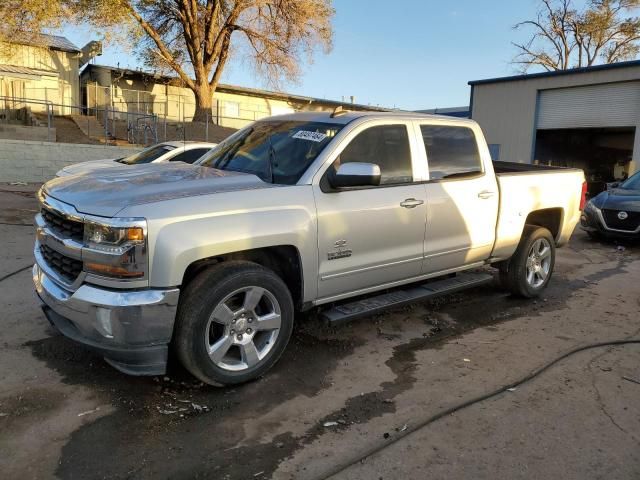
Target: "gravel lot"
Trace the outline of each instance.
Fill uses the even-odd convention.
[[[166,377],[134,378],[116,372],[93,353],[83,350],[48,327],[32,291],[30,269],[34,231],[29,227],[36,205],[29,187],[0,186],[0,279],[0,469],[4,478],[115,478],[316,479],[336,472],[335,478],[372,479],[418,478],[477,479],[513,478],[640,479],[640,383],[640,344],[599,348],[572,355],[529,382],[444,417],[406,435],[436,413],[513,382],[570,349],[587,343],[640,337],[640,245],[593,242],[577,230],[570,246],[559,251],[554,278],[544,297],[535,301],[514,299],[495,286],[487,286],[369,318],[337,328],[326,328],[313,313],[301,316],[290,347],[278,365],[263,379],[234,389],[218,389],[202,385],[174,364]]]

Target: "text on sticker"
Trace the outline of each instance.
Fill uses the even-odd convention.
[[[293,138],[305,140],[317,142],[321,142],[328,136],[322,133],[309,131],[299,131],[291,137]]]

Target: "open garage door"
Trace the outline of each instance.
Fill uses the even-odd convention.
[[[546,90],[540,92],[538,107],[537,129],[563,129],[617,127],[635,127],[640,121],[640,82],[624,82],[598,85]]]
[[[630,127],[607,128],[543,129],[537,131],[535,149],[535,159],[537,163],[549,165],[579,168],[584,170],[587,179],[589,196],[594,196],[605,189],[607,183],[624,179],[629,175],[629,163],[632,157],[635,133],[635,129]]]

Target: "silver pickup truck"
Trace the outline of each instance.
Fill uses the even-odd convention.
[[[378,310],[477,285],[493,278],[480,266],[497,266],[502,283],[515,294],[527,297],[539,295],[551,279],[556,248],[566,244],[580,217],[585,190],[583,171],[509,163],[493,163],[479,126],[473,121],[404,113],[296,113],[261,120],[241,130],[217,146],[198,165],[172,164],[134,166],[129,169],[53,179],[40,189],[33,280],[48,320],[66,336],[98,350],[115,368],[130,374],[164,374],[170,347],[186,368],[200,380],[215,385],[238,384],[262,375],[278,360],[290,339],[296,312],[318,307],[330,323],[369,315]]]

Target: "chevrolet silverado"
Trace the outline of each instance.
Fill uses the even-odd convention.
[[[228,137],[196,165],[181,163],[150,164],[53,179],[40,189],[33,280],[48,320],[65,335],[100,352],[109,363],[123,372],[141,375],[164,374],[170,347],[187,370],[204,382],[215,385],[239,384],[264,374],[281,356],[291,336],[296,312],[318,307],[329,323],[348,320],[391,307],[478,285],[493,279],[481,266],[494,265],[504,286],[517,296],[539,296],[552,277],[556,248],[566,244],[579,219],[586,187],[582,170],[493,162],[479,126],[474,121],[401,112],[375,113],[337,111],[333,113],[299,113],[262,119]]]

